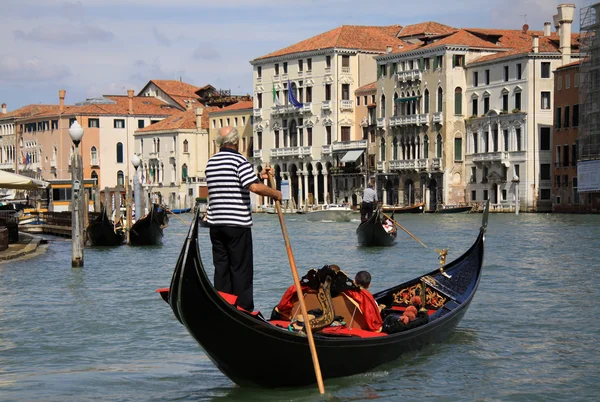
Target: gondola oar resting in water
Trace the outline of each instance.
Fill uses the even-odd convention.
[[[323,379],[353,375],[371,370],[385,363],[398,359],[402,354],[445,339],[458,325],[473,299],[481,277],[487,219],[487,206],[481,228],[473,245],[462,255],[455,260],[426,274],[372,295],[377,303],[387,306],[381,312],[384,323],[381,333],[363,329],[361,311],[350,301],[332,291],[334,278],[327,274],[318,284],[319,291],[313,297],[308,291],[305,299],[309,310],[333,308],[333,317],[342,316],[326,327],[319,321],[319,329],[313,333]],[[291,320],[267,320],[259,313],[251,313],[236,307],[235,296],[220,293],[215,290],[203,267],[197,240],[199,216],[197,212],[183,246],[168,289],[159,289],[161,295],[170,305],[176,318],[183,324],[219,369],[235,383],[241,386],[277,388],[303,386],[315,383],[315,375],[306,335],[302,330],[296,330]],[[408,315],[407,310],[413,310],[412,305],[421,316],[401,327],[398,322]],[[415,296],[419,298],[422,306],[417,308]],[[304,279],[300,286],[307,285]],[[332,286],[323,286],[328,281]]]

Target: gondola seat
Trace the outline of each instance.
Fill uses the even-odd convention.
[[[344,293],[332,298],[335,316],[342,316],[348,328],[367,329],[368,327],[362,312],[355,301],[345,294]],[[305,303],[308,311],[319,308],[321,307],[316,294],[310,293],[305,295]],[[300,302],[295,302],[292,308],[292,319],[298,314],[300,314]]]

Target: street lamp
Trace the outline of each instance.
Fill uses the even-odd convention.
[[[135,214],[136,221],[140,219],[143,215],[142,208],[141,195],[142,191],[139,179],[138,172],[138,168],[141,164],[141,160],[138,155],[134,154],[131,159],[131,162],[135,170],[133,181],[134,189]]]
[[[84,260],[83,255],[83,244],[84,238],[83,234],[82,217],[80,216],[81,202],[83,198],[82,190],[83,172],[81,158],[78,151],[78,147],[83,137],[84,131],[80,124],[75,120],[69,129],[69,135],[75,147],[71,160],[72,192],[72,267],[78,268],[83,267]]]
[[[519,215],[519,203],[520,205],[519,198],[519,186],[520,180],[518,176],[516,175],[514,175],[512,181],[515,185],[515,215]]]

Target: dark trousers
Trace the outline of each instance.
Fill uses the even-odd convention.
[[[238,296],[237,305],[249,311],[253,311],[254,307],[253,298],[253,255],[252,236],[250,228],[219,226],[210,226],[210,236],[212,244],[213,258],[213,262],[215,267],[214,278],[214,285],[217,290]]]
[[[373,204],[372,202],[366,203],[368,202],[362,202],[360,211],[361,215],[361,222],[367,220],[371,218],[373,214]]]

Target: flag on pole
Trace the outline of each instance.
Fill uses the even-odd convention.
[[[276,106],[281,106],[281,104],[278,98],[277,92],[275,88],[274,83],[273,84],[272,90],[273,100],[273,104]]]
[[[293,89],[289,80],[288,81],[288,100],[290,104],[297,108],[302,108],[303,106],[303,104],[297,101],[295,97]]]

